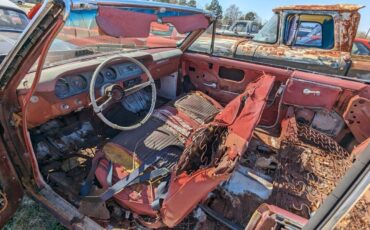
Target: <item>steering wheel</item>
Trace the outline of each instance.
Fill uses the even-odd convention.
[[[107,59],[97,66],[94,72],[90,83],[89,94],[93,109],[97,116],[107,125],[115,129],[125,131],[135,129],[139,127],[145,123],[149,119],[153,112],[155,107],[157,93],[155,84],[152,76],[150,72],[142,63],[135,59],[131,57],[123,55],[118,55]],[[103,111],[112,105],[116,103],[121,102],[123,98],[132,94],[148,86],[151,86],[152,92],[151,105],[149,110],[145,117],[142,120],[135,124],[130,126],[123,126],[115,124],[110,121],[104,116]],[[99,74],[105,66],[114,61],[125,61],[134,63],[142,69],[146,75],[148,79],[147,81],[126,89],[118,84],[111,84],[107,86],[102,86],[102,92],[100,98],[96,99],[95,94],[95,84]],[[101,101],[100,105],[96,104]]]

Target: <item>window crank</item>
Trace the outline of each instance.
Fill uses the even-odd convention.
[[[320,96],[320,91],[317,91],[311,90],[307,88],[306,87],[303,91],[303,93],[304,95],[308,95],[313,94],[315,96]]]

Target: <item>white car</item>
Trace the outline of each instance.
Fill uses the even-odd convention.
[[[19,36],[28,24],[29,20],[26,14],[20,7],[13,3],[7,0],[2,0],[0,3],[0,63],[17,41]]]
[[[19,5],[21,5],[25,3],[25,0],[10,0],[10,1],[15,3]]]

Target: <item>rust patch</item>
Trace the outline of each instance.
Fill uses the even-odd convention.
[[[363,229],[367,227],[365,226],[370,226],[370,208],[369,210],[370,204],[370,188],[364,195],[355,205],[344,217],[338,224],[335,228],[335,230],[354,230]]]
[[[347,109],[343,115],[344,118],[349,128],[352,132],[358,142],[362,142],[366,140],[370,135],[370,125],[369,127],[368,122],[370,119],[370,100],[359,96],[356,96],[351,99],[347,108]]]
[[[299,10],[318,11],[336,11],[340,12],[351,11],[357,11],[365,6],[353,4],[336,4],[334,5],[296,5],[284,6],[278,7],[273,9],[274,12],[278,12],[286,10]]]
[[[1,191],[3,190],[0,190],[0,213],[4,211],[7,207],[8,205],[8,201],[5,194]]]

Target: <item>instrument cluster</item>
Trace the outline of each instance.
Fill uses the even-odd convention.
[[[61,77],[56,81],[55,88],[55,93],[58,98],[62,99],[79,94],[84,92],[88,92],[92,77],[93,72],[88,72],[66,76]],[[135,76],[139,76],[144,72],[140,67],[133,63],[125,63],[121,64],[113,65],[103,69],[99,74],[96,80],[95,84],[95,88],[99,88],[106,84],[110,84],[114,83],[118,81],[130,81]]]

